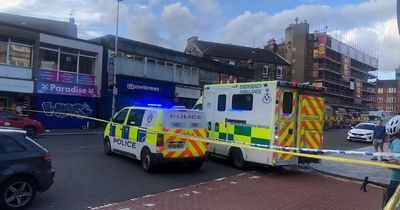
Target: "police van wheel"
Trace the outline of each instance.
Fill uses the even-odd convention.
[[[113,153],[111,149],[110,140],[107,138],[105,138],[104,143],[104,151],[106,155],[112,155]]]
[[[153,157],[150,150],[148,148],[144,148],[141,154],[141,159],[142,167],[144,170],[144,171],[149,173],[154,171],[155,167]]]
[[[230,154],[230,159],[235,167],[239,169],[245,169],[246,167],[246,161],[244,160],[243,155],[240,149],[238,148],[232,148]]]

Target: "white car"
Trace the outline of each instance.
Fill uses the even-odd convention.
[[[376,125],[377,124],[371,123],[360,123],[354,127],[353,126],[351,130],[349,130],[347,138],[348,141],[359,141],[372,142],[373,138],[374,129]]]

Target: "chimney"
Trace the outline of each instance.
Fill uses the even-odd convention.
[[[263,48],[271,51],[275,53],[277,52],[277,47],[276,40],[274,39],[270,39],[267,43],[267,44],[268,45]]]

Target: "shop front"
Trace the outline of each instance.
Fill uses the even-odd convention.
[[[129,106],[152,106],[167,107],[171,107],[175,105],[174,98],[175,86],[171,84],[164,83],[156,81],[147,80],[132,78],[121,77],[117,77],[117,83],[118,93],[116,97],[115,110],[118,111],[123,108]],[[109,93],[107,99],[107,104],[105,110],[111,110],[111,105],[112,95],[113,94]],[[105,117],[109,118],[111,111],[105,113]]]
[[[4,78],[0,78],[0,109],[2,108],[7,109],[11,109],[11,111],[16,113],[21,116],[28,116],[28,112],[22,111],[24,109],[31,109],[30,105],[32,97],[33,89],[33,81],[29,80],[9,79]]]
[[[39,70],[37,76],[39,81],[36,83],[34,108],[45,113],[35,113],[34,118],[42,123],[46,129],[63,128],[82,128],[94,123],[89,120],[60,114],[54,114],[54,112],[70,113],[90,117],[97,117],[97,87],[93,85],[82,85],[89,83],[92,79],[84,79],[82,83],[77,83],[74,81],[78,81],[79,75],[78,74],[76,79],[73,75],[64,75],[60,77],[60,72],[54,72],[46,70]],[[56,82],[57,80],[62,82]]]

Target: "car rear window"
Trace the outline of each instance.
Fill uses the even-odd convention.
[[[161,121],[162,127],[169,129],[192,129],[205,128],[207,127],[204,113],[200,111],[192,110],[169,110],[164,112],[163,112]]]
[[[4,135],[0,134],[0,154],[5,154],[22,152],[26,150],[26,149],[13,138],[7,135]]]

